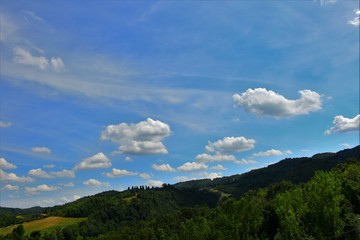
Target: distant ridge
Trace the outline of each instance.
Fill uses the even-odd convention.
[[[246,192],[252,189],[261,188],[268,186],[273,183],[286,180],[295,183],[306,182],[314,175],[316,171],[327,171],[337,166],[338,164],[343,163],[352,159],[360,162],[360,145],[359,145],[351,149],[342,150],[336,153],[320,153],[316,154],[311,157],[291,158],[287,158],[276,163],[263,168],[254,170],[241,174],[219,178],[212,180],[208,179],[187,181],[175,184],[174,187],[181,189],[192,188],[203,189],[210,188],[218,190],[222,192],[230,194],[234,197],[239,197]]]

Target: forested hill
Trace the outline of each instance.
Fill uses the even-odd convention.
[[[219,178],[212,180],[207,179],[199,180],[194,180],[175,184],[174,187],[180,189],[194,188],[199,189],[204,189],[209,188],[216,189],[222,192],[230,194],[237,198],[249,190],[259,188],[265,187],[271,184],[285,180],[295,183],[307,182],[310,178],[314,176],[315,172],[320,170],[325,171],[329,170],[341,163],[351,160],[360,160],[360,145],[351,149],[347,149],[334,153],[319,153],[311,157],[293,158],[287,158],[279,162],[260,169],[253,170],[246,173]]]

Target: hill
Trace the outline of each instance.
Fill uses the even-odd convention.
[[[186,189],[190,188],[201,189],[215,189],[233,196],[237,198],[246,192],[252,189],[261,188],[268,186],[273,183],[284,181],[289,181],[296,183],[307,182],[312,177],[313,177],[316,171],[327,171],[342,163],[352,159],[360,160],[360,145],[351,149],[347,149],[334,153],[319,153],[311,157],[293,158],[288,158],[264,168],[258,169],[242,174],[219,178],[212,180],[207,179],[199,180],[194,180],[175,184],[174,187],[180,189]]]

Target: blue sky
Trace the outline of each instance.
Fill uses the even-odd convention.
[[[335,151],[359,145],[359,1],[315,1],[71,1],[1,1],[0,162],[0,205],[11,207],[52,206],[110,189],[121,190],[137,185],[160,186],[164,183],[173,183],[190,179],[213,178],[241,173],[273,163],[288,157],[309,156],[319,152]]]

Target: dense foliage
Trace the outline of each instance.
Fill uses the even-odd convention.
[[[7,236],[0,237],[0,239],[132,239],[164,239],[168,240],[183,239],[273,239],[277,240],[284,239],[349,239],[353,240],[360,239],[360,171],[359,152],[355,152],[346,162],[338,165],[330,171],[317,171],[309,181],[303,182],[280,181],[263,188],[255,188],[238,197],[220,198],[220,191],[211,191],[207,188],[178,188],[172,185],[165,185],[161,188],[136,187],[123,192],[109,191],[89,197],[52,209],[51,214],[72,217],[87,217],[87,221],[51,232],[34,232],[26,236],[20,226]],[[334,154],[326,154],[314,156],[325,161],[327,157],[333,158]]]

